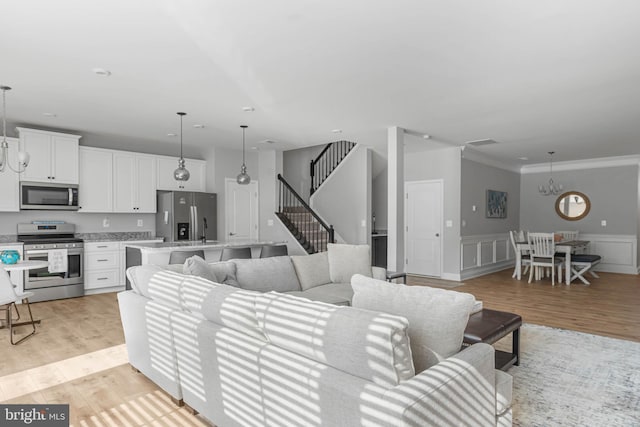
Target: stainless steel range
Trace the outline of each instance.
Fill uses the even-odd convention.
[[[34,297],[30,298],[31,302],[43,301],[82,296],[84,295],[83,260],[83,240],[74,237],[75,225],[66,223],[60,224],[43,222],[34,224],[18,224],[18,240],[24,244],[24,260],[31,260],[44,261],[48,263],[47,267],[25,271],[24,290],[34,292]]]

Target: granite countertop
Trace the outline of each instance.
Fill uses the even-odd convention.
[[[239,247],[283,244],[286,242],[274,241],[243,240],[230,242],[222,241],[212,240],[204,243],[200,241],[192,241],[164,242],[133,245],[129,247],[140,249],[149,252],[164,252],[173,250],[177,248],[194,249],[214,249],[228,247]]]
[[[103,232],[101,233],[76,233],[75,237],[82,239],[86,242],[116,241],[127,241],[150,240],[155,240],[162,241],[162,238],[153,237],[150,232],[110,232],[112,233]]]
[[[7,244],[23,244],[19,242],[17,240],[17,235],[0,235],[0,243]]]

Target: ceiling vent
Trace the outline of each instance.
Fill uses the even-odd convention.
[[[484,140],[480,140],[470,141],[466,143],[466,145],[477,146],[475,147],[482,146],[498,143],[497,142],[497,141],[490,139],[482,139]]]

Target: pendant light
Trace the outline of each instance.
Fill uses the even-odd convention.
[[[0,144],[0,172],[4,171],[7,165],[13,172],[18,173],[24,172],[29,163],[30,157],[28,153],[22,151],[18,152],[18,168],[13,168],[9,162],[9,146],[6,137],[6,92],[12,89],[11,87],[5,86],[0,86],[0,90],[2,90],[2,116],[3,136],[2,141]]]
[[[178,168],[174,172],[174,179],[177,181],[188,181],[190,177],[190,173],[185,167],[185,161],[183,157],[183,117],[187,114],[183,112],[177,112],[176,114],[180,116],[180,158],[178,161]]]
[[[557,195],[561,193],[564,187],[560,184],[555,184],[552,175],[553,158],[552,157],[555,152],[553,151],[547,152],[550,156],[550,177],[549,182],[547,186],[543,185],[539,185],[539,192],[543,195],[547,196],[548,195]]]
[[[241,185],[247,185],[250,183],[251,179],[247,173],[247,169],[245,163],[245,131],[248,126],[246,125],[241,125],[242,131],[243,156],[243,160],[241,168],[241,173],[237,177],[237,183]]]

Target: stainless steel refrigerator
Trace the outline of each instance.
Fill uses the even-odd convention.
[[[212,193],[176,191],[157,191],[156,236],[164,238],[165,242],[171,242],[185,240],[217,240],[217,203],[216,194]]]

